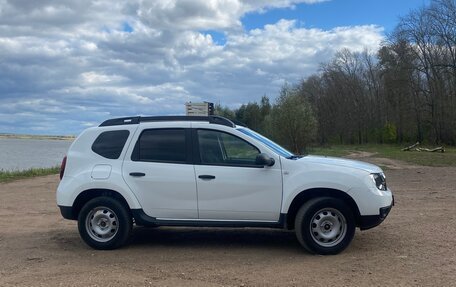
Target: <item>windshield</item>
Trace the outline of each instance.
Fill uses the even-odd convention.
[[[239,128],[236,130],[238,130],[248,136],[259,141],[267,146],[279,155],[289,159],[290,159],[297,157],[292,153],[287,150],[276,143],[265,137],[249,129],[245,128]]]

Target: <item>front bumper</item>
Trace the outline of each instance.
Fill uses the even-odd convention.
[[[366,230],[377,226],[383,222],[388,215],[394,205],[394,195],[393,197],[392,204],[389,206],[383,207],[379,209],[379,215],[360,216],[359,221],[359,226],[361,230]]]

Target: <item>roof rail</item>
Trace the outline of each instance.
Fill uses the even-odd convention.
[[[248,126],[244,123],[238,120],[234,119],[229,119],[237,126],[247,127]]]
[[[146,117],[136,116],[134,117],[127,117],[110,119],[105,121],[99,125],[99,127],[108,126],[125,125],[134,124],[138,124],[142,122],[152,122],[175,121],[197,121],[208,122],[212,124],[217,124],[226,126],[231,127],[236,127],[235,123],[228,119],[220,116],[150,116]]]
[[[125,125],[132,124],[139,124],[140,120],[140,117],[138,116],[134,117],[127,117],[110,119],[103,122],[99,125],[99,127],[106,126]]]

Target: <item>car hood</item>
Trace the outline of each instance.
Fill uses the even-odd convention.
[[[383,172],[381,168],[375,165],[368,163],[360,161],[341,158],[334,157],[320,156],[308,155],[299,159],[299,161],[316,164],[322,164],[336,166],[353,168],[363,170],[370,173],[378,173]]]

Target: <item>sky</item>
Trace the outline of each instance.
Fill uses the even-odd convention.
[[[376,51],[393,30],[399,19],[411,10],[429,4],[430,0],[203,0],[140,0],[122,1],[100,0],[93,1],[83,0],[0,0],[0,133],[63,135],[76,135],[86,128],[96,126],[107,118],[137,115],[179,115],[185,112],[185,101],[200,102],[207,101],[234,108],[248,102],[257,101],[265,94],[274,101],[284,83],[296,83],[319,70],[320,63],[328,61],[339,50],[344,48],[354,51]]]

